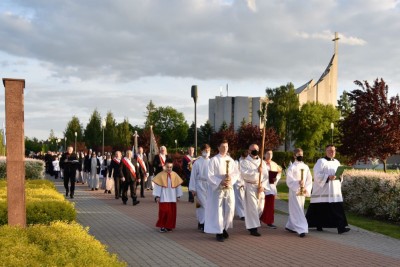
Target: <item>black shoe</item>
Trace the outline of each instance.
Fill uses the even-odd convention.
[[[285,228],[285,230],[289,231],[291,233],[296,233],[296,232],[288,228]]]
[[[168,228],[165,228],[167,232],[172,232],[172,229]]]
[[[229,237],[229,236],[228,232],[224,229],[222,234],[223,236],[223,238],[228,239]]]
[[[123,204],[126,205],[127,203],[127,201],[123,201]]]
[[[66,191],[66,196],[68,196],[69,192],[70,191]]]
[[[166,233],[167,231],[168,230],[164,228],[160,228],[159,232],[162,233]]]
[[[255,236],[260,236],[262,235],[258,232],[257,228],[252,228],[254,229],[250,229],[250,235]]]
[[[199,230],[202,232],[204,232],[204,224],[200,224],[200,226]]]
[[[240,217],[240,220],[244,221],[245,219],[245,217]]]
[[[111,194],[112,193],[111,190],[108,190],[108,194]]]
[[[139,197],[144,198],[146,197],[143,195]]]
[[[96,192],[98,189],[99,188],[95,188]]]
[[[276,226],[272,224],[267,224],[267,227],[271,229],[277,229],[277,226]]]
[[[301,233],[300,235],[299,233],[299,237],[303,238],[304,236],[305,238],[305,233]]]
[[[136,200],[134,201],[133,202],[133,206],[134,206],[140,203],[141,202]]]
[[[224,239],[223,234],[216,234],[216,240],[219,242],[224,242]]]
[[[322,227],[317,227],[317,231],[321,231],[319,232],[323,231],[323,228]]]
[[[198,228],[196,229],[200,230],[201,226],[200,222],[199,224],[198,222]]]
[[[91,191],[94,191],[94,188],[92,188]]]
[[[70,198],[73,199],[74,197],[73,193],[72,195],[71,193]]]
[[[352,229],[348,228],[341,228],[343,229],[338,229],[338,234],[342,234],[350,231]]]

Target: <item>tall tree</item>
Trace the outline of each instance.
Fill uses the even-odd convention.
[[[95,109],[92,114],[86,127],[84,133],[84,138],[85,142],[88,147],[93,149],[101,146],[102,142],[101,118],[100,113]]]
[[[324,147],[331,142],[331,130],[330,126],[333,122],[335,125],[339,118],[339,111],[331,105],[324,105],[319,103],[309,102],[302,106],[300,111],[296,119],[296,123],[294,129],[297,129],[294,131],[295,145],[304,149],[306,159],[313,159],[317,154],[322,152]]]
[[[73,116],[71,120],[67,123],[66,129],[64,131],[64,140],[63,140],[66,146],[70,145],[74,145],[75,139],[75,132],[77,132],[77,142],[82,142],[83,140],[83,128],[78,118],[79,117]]]
[[[343,91],[343,92],[338,101],[338,107],[337,107],[340,112],[340,114],[342,118],[346,118],[350,113],[352,109],[351,104],[348,93],[347,91]]]
[[[153,122],[151,118],[151,114],[156,111],[156,107],[152,100],[151,99],[149,103],[146,107],[145,118],[146,116],[145,127],[146,128],[150,128]]]
[[[131,141],[132,133],[130,129],[131,127],[127,118],[125,118],[123,122],[118,124],[117,127],[117,141],[118,139],[117,145],[121,150],[132,149],[132,147],[133,143]]]
[[[295,120],[297,116],[299,109],[300,104],[299,103],[298,97],[295,91],[294,86],[291,82],[286,85],[283,85],[279,87],[273,89],[269,88],[266,89],[266,96],[274,102],[268,105],[267,116],[267,127],[273,127],[279,136],[280,140],[284,142],[286,152],[290,146],[290,142],[293,138]]]
[[[159,107],[152,110],[147,119],[145,123],[146,128],[153,124],[153,130],[155,135],[159,135],[161,140],[161,145],[165,145],[171,147],[175,147],[175,138],[180,143],[185,141],[187,138],[187,134],[189,126],[185,120],[183,113],[179,112],[172,107],[166,106],[168,107]]]
[[[106,121],[106,125],[104,131],[104,145],[107,146],[113,146],[116,144],[117,138],[117,130],[116,126],[117,124],[114,117],[113,113],[110,111],[108,111],[105,119]]]
[[[353,161],[360,159],[377,158],[383,162],[385,172],[386,170],[386,161],[389,156],[400,150],[400,103],[399,96],[392,97],[388,100],[388,87],[383,79],[376,79],[372,86],[366,81],[362,82],[354,81],[362,89],[357,89],[349,93],[352,109],[348,116],[341,122],[341,126],[343,133],[342,140],[342,145],[339,149],[342,154],[350,156]]]
[[[210,123],[208,119],[205,124],[201,126],[200,125],[199,134],[199,142],[200,146],[205,143],[210,144],[211,140],[211,137],[214,131],[213,128]]]
[[[188,130],[186,142],[183,144],[186,146],[194,146],[195,136],[195,124],[193,121]],[[199,136],[199,131],[198,133],[198,138]]]

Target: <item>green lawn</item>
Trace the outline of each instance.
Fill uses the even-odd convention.
[[[400,239],[400,225],[386,221],[379,220],[365,217],[348,212],[346,212],[347,219],[349,224],[368,230],[374,232],[389,236],[395,238]],[[279,182],[278,187],[277,185],[278,191],[278,198],[285,201],[288,201],[288,188],[286,182],[283,177]],[[306,199],[305,208],[309,207],[309,198]]]

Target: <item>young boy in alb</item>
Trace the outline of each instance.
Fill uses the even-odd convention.
[[[154,184],[153,196],[155,197],[155,202],[159,203],[159,207],[158,220],[155,227],[160,227],[160,232],[163,233],[172,231],[176,226],[176,220],[177,210],[176,203],[177,199],[182,196],[182,190],[181,185],[183,181],[176,172],[172,171],[173,165],[173,160],[168,158],[165,163],[165,169],[161,172],[155,176],[153,180]]]

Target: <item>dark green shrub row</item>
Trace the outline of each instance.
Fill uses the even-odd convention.
[[[56,190],[54,185],[52,182],[45,180],[27,180],[25,184],[26,190],[26,208],[27,224],[48,224],[53,221],[57,221],[57,220],[70,222],[76,220],[76,212],[73,203],[68,201]],[[6,181],[2,180],[0,183],[0,225],[7,224],[8,220],[7,211],[7,196]]]
[[[88,228],[84,228],[77,223],[53,222],[49,225],[36,225],[30,226],[24,229],[19,227],[3,226],[0,227],[0,249],[1,261],[0,265],[10,267],[19,266],[108,266],[126,266],[126,263],[119,261],[116,255],[107,252],[106,247],[88,233]]]
[[[25,161],[25,175],[26,179],[44,179],[44,169],[45,165],[43,161],[34,159],[26,158]],[[0,162],[0,178],[6,178],[7,174],[6,173],[6,159],[1,157]]]

